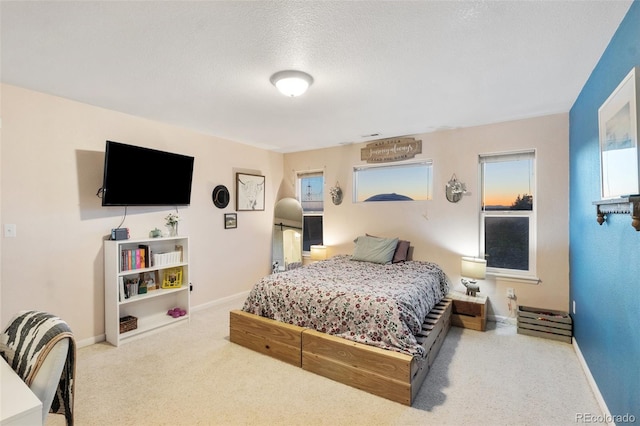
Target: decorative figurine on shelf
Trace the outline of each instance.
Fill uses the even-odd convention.
[[[461,279],[462,284],[466,287],[466,295],[472,296],[475,297],[476,293],[480,291],[479,286],[476,282],[477,281],[472,281],[464,279]]]
[[[162,237],[162,232],[160,229],[156,228],[155,228],[149,232],[149,237],[152,238],[157,238]]]
[[[168,226],[169,232],[169,236],[173,237],[178,235],[178,224],[180,219],[178,215],[176,214],[171,213],[165,217],[166,223],[167,228]]]

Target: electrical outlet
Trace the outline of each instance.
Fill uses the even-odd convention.
[[[513,288],[507,288],[507,298],[511,299],[515,299],[515,293]]]
[[[15,238],[17,235],[17,228],[15,224],[5,224],[4,227],[4,237],[7,238]]]

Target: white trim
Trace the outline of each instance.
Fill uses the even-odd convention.
[[[536,149],[528,149],[515,151],[479,154],[479,166],[478,170],[479,174],[480,194],[479,203],[479,225],[480,237],[479,245],[480,253],[479,257],[486,258],[485,245],[485,227],[486,219],[490,217],[524,217],[528,218],[529,241],[528,252],[528,269],[521,272],[532,275],[537,273],[537,254],[538,250],[537,235],[537,192],[538,172],[537,153]],[[532,210],[484,210],[483,207],[485,199],[485,165],[489,163],[495,163],[507,161],[511,162],[531,159],[530,178],[530,186],[529,190],[530,194],[533,198],[533,203]],[[512,271],[519,272],[518,270],[505,268],[498,268],[488,265],[487,273],[502,274],[507,275]],[[502,271],[508,272],[505,274]]]
[[[324,169],[311,169],[307,170],[294,170],[295,176],[295,183],[296,199],[300,202],[302,202],[302,189],[300,185],[300,181],[304,178],[321,177],[323,178],[323,194],[324,194],[325,178],[325,173]],[[324,195],[323,196],[323,202],[324,200]]]
[[[538,277],[534,276],[519,275],[499,273],[495,273],[487,272],[487,276],[494,276],[496,281],[496,282],[503,281],[503,282],[520,283],[534,285],[538,285],[541,281]]]
[[[415,165],[422,165],[433,166],[433,159],[419,159],[415,160],[400,161],[389,163],[378,163],[362,165],[357,165],[353,166],[353,172],[358,171],[376,168],[378,169],[385,168],[401,168],[406,166]]]
[[[96,336],[85,339],[78,341],[76,341],[76,347],[77,349],[92,345],[98,343],[106,341],[106,334],[102,334],[97,336]]]
[[[393,169],[397,170],[406,169],[409,167],[419,167],[424,168],[427,175],[427,178],[425,184],[425,193],[420,195],[426,195],[425,199],[410,200],[413,201],[428,201],[433,200],[434,182],[434,164],[432,159],[418,159],[420,160],[402,161],[387,163],[378,163],[362,165],[355,165],[352,169],[352,203],[367,203],[364,200],[360,201],[358,200],[359,194],[358,195],[359,175],[362,173],[369,171],[378,171],[382,169]],[[403,188],[393,189],[395,190],[400,190]]]
[[[601,393],[600,392],[596,382],[592,375],[588,366],[579,348],[575,335],[572,340],[572,344],[578,358],[580,364],[587,379],[589,385],[604,416],[604,418],[608,425],[616,426],[614,422],[608,421],[612,419],[612,416]]]
[[[209,302],[195,306],[191,306],[191,311],[194,312],[205,309],[222,305],[233,302],[236,302],[241,305],[247,297],[250,291],[248,290],[239,293]]]
[[[490,163],[506,161],[517,161],[529,159],[535,159],[536,149],[526,149],[528,150],[516,151],[511,151],[492,153],[479,154],[480,163]]]
[[[191,306],[191,312],[194,312],[208,308],[223,305],[234,302],[238,303],[238,305],[241,305],[247,297],[250,291],[248,290],[239,293],[199,305],[195,306]],[[76,348],[82,348],[94,344],[106,341],[106,334],[100,334],[100,335],[81,340],[76,342]]]

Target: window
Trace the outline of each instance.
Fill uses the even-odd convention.
[[[482,198],[481,203],[481,251],[487,261],[487,271],[500,273],[535,274],[535,231],[536,227],[535,208],[535,151],[480,156]]]
[[[427,161],[379,166],[370,166],[354,167],[354,186],[353,197],[354,202],[387,201],[432,200],[432,161]]]
[[[307,172],[305,173],[298,173],[298,186],[297,190],[299,199],[303,210],[303,254],[309,254],[311,245],[323,245],[323,214],[324,208],[323,204],[324,196],[324,178],[322,172]]]

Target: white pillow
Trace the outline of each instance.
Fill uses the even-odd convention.
[[[398,243],[398,238],[383,238],[367,236],[360,236],[355,240],[356,246],[352,256],[352,260],[372,262],[373,263],[386,264],[391,263],[396,248]]]

